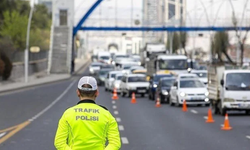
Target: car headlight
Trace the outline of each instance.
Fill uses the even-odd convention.
[[[181,92],[180,95],[181,97],[185,97],[187,95],[183,92]]]
[[[168,95],[169,94],[167,90],[162,90],[162,94],[164,95]]]
[[[154,84],[153,87],[156,88],[157,88],[157,84]]]
[[[224,98],[224,102],[234,102],[236,101],[232,98]]]
[[[138,65],[141,65],[141,62],[138,62]]]
[[[106,79],[103,77],[101,77],[100,80],[103,81]]]
[[[92,72],[94,71],[93,68],[90,68],[89,71]]]
[[[117,88],[121,85],[119,83],[115,83],[115,87]]]
[[[205,96],[209,96],[209,92],[205,92]]]

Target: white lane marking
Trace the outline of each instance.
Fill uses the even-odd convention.
[[[61,95],[58,95],[60,96],[56,98],[53,102],[40,112],[36,115],[30,119],[29,120],[29,121],[33,121],[42,115],[47,111],[59,101],[60,101],[63,96],[69,91],[71,87],[75,84],[76,80],[74,80],[64,91]]]
[[[208,119],[208,117],[206,116],[204,116],[204,119]]]
[[[113,105],[113,109],[117,109],[117,106]]]
[[[124,130],[124,126],[123,125],[119,125],[118,127],[120,131],[123,131]]]
[[[195,110],[191,110],[192,113],[197,114],[199,113]]]
[[[114,114],[117,115],[120,113],[118,111],[114,111]]]
[[[224,127],[224,124],[221,124],[221,127]]]
[[[122,144],[129,144],[129,142],[127,138],[125,137],[121,137]]]
[[[117,117],[116,120],[117,122],[121,122],[121,118]]]
[[[250,139],[250,136],[246,136],[246,138]]]
[[[113,101],[112,100],[112,104],[115,104],[117,102]]]
[[[0,138],[4,136],[6,133],[5,131],[4,133],[2,133],[0,134]]]

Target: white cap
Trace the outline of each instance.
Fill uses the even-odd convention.
[[[97,90],[97,83],[96,79],[90,76],[85,76],[81,78],[78,83],[78,89],[86,91],[93,91]],[[86,84],[87,84],[91,86],[91,88],[86,88],[81,86],[85,85]]]

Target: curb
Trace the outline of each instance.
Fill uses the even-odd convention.
[[[9,88],[2,90],[0,90],[0,94],[2,94],[7,93],[11,91],[12,92],[17,92],[21,90],[24,90],[29,89],[29,88],[43,85],[50,84],[58,82],[63,81],[70,79],[74,77],[73,75],[76,75],[78,73],[90,63],[90,60],[86,60],[88,61],[85,61],[83,65],[72,74],[67,74],[69,75],[58,79],[57,79],[49,81],[45,81],[41,83],[37,83],[36,85],[36,83],[28,85],[24,85],[18,86],[14,88],[12,87],[13,88]]]

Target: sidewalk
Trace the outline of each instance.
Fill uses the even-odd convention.
[[[71,76],[70,74],[53,74],[47,75],[47,73],[45,72],[41,72],[28,77],[30,78],[28,83],[26,83],[24,81],[24,77],[19,79],[20,80],[12,81],[1,81],[0,84],[0,93],[6,92],[12,90],[16,90],[24,88],[32,87],[33,86],[40,85],[52,82],[55,82],[68,79],[72,77]],[[89,59],[76,59],[75,62],[75,74],[81,70],[85,65],[85,64],[89,62]]]

